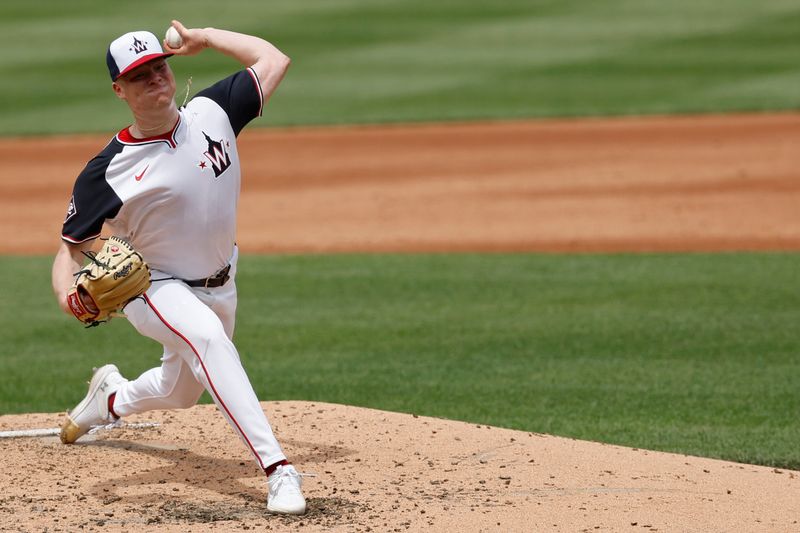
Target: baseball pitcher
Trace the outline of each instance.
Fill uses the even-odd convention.
[[[139,333],[163,344],[161,364],[129,382],[112,363],[95,370],[87,395],[68,415],[60,433],[63,443],[72,443],[92,428],[138,412],[194,406],[205,389],[263,470],[268,479],[268,511],[302,515],[306,509],[299,474],[287,460],[262,409],[232,341],[237,299],[235,226],[240,184],[240,164],[236,141],[244,126],[262,113],[262,107],[278,87],[291,60],[269,42],[256,37],[213,28],[189,29],[174,20],[163,44],[149,31],[131,31],[112,41],[105,55],[114,93],[129,106],[134,123],[118,132],[77,177],[63,226],[61,245],[53,263],[52,284],[62,310],[93,326],[120,310]],[[167,59],[173,55],[193,56],[208,47],[235,59],[245,68],[202,90],[180,109],[175,102],[176,83]],[[90,252],[104,225],[113,235],[98,253]]]

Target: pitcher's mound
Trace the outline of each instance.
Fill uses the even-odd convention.
[[[310,510],[303,518],[268,515],[265,504],[266,482],[252,459],[212,404],[181,411],[155,412],[127,419],[128,423],[159,422],[159,427],[119,428],[88,435],[73,446],[62,445],[56,436],[0,439],[4,470],[0,500],[0,529],[18,531],[201,531],[214,530],[327,531],[750,531],[799,531],[800,523],[800,473],[686,456],[638,450],[466,423],[331,404],[303,402],[267,402],[264,407],[287,454],[301,472],[310,474],[303,483]],[[62,414],[0,416],[0,431],[59,426]]]

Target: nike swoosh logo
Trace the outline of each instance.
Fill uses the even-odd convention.
[[[143,171],[139,174],[134,176],[134,177],[136,181],[140,181],[149,167],[149,165],[147,165]]]

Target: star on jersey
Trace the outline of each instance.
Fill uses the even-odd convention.
[[[230,157],[228,151],[230,144],[228,141],[223,139],[219,141],[212,140],[204,131],[203,134],[208,144],[208,150],[203,154],[210,163],[215,175],[217,178],[230,167],[231,163]],[[206,162],[201,160],[199,165],[202,170],[205,170]]]
[[[132,47],[128,50],[130,50],[137,54],[141,53],[147,50],[147,46],[145,42],[139,40],[134,35],[134,39]]]

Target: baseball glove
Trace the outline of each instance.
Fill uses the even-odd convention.
[[[77,273],[75,282],[68,292],[68,303],[71,311],[82,323],[92,326],[108,320],[111,314],[121,309],[130,301],[144,293],[150,286],[150,270],[140,254],[134,250],[129,242],[119,237],[111,236],[105,243],[99,252],[83,252],[91,261],[85,268]]]

